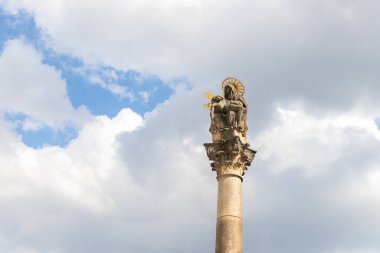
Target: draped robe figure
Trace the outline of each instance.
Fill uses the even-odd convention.
[[[247,105],[244,98],[236,92],[234,87],[230,85],[226,85],[223,90],[223,97],[219,96],[213,97],[211,101],[211,106],[210,113],[211,121],[210,132],[215,133],[224,129],[232,127],[242,134],[242,136],[246,136],[247,128]]]

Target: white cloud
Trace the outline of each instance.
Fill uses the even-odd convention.
[[[86,123],[79,133],[78,137],[70,143],[66,149],[55,147],[48,147],[40,149],[28,148],[15,137],[11,138],[12,134],[8,133],[8,141],[2,144],[3,149],[8,149],[3,154],[1,173],[2,177],[1,190],[2,199],[32,197],[42,191],[48,192],[66,201],[74,203],[79,206],[87,207],[96,211],[103,210],[112,202],[101,189],[100,183],[106,181],[117,165],[115,158],[115,152],[117,148],[116,137],[121,132],[134,130],[142,121],[141,117],[125,108],[113,120],[103,116],[96,117],[90,122]],[[5,174],[14,180],[6,180]]]
[[[16,40],[7,41],[0,57],[0,113],[22,113],[29,117],[24,128],[31,129],[35,129],[45,125],[55,128],[61,128],[68,124],[75,124],[79,126],[91,117],[86,108],[82,107],[75,109],[72,105],[66,91],[66,84],[58,71],[51,67],[42,63],[42,56],[32,46],[27,44],[21,40]]]
[[[367,135],[376,140],[380,140],[380,133],[375,122],[375,118],[376,114],[372,114],[367,111],[363,112],[356,109],[342,113],[332,113],[322,116],[310,115],[299,109],[287,109],[277,108],[278,120],[273,128],[267,129],[256,138],[255,142],[260,144],[262,151],[261,158],[272,164],[273,169],[277,172],[289,169],[299,169],[310,175],[325,173],[329,166],[335,161],[343,158],[343,152],[351,137],[350,134],[361,135]]]
[[[199,72],[213,74],[213,80],[221,74],[225,75],[231,71],[236,72],[249,61],[252,56],[252,50],[246,51],[248,43],[259,50],[262,45],[285,35],[283,31],[281,34],[271,34],[278,24],[296,26],[296,19],[283,12],[283,8],[292,11],[283,1],[257,1],[253,2],[241,1],[180,1],[168,0],[156,2],[147,0],[139,1],[81,1],[11,1],[3,0],[3,6],[10,10],[25,9],[34,13],[38,24],[52,39],[51,44],[56,50],[69,53],[82,58],[91,63],[97,63],[101,62],[122,69],[133,69],[158,73],[162,76],[172,78],[184,74],[188,77],[203,79]],[[266,31],[261,26],[269,28]],[[218,75],[214,76],[217,71]]]
[[[37,24],[50,38],[49,43],[56,50],[82,58],[89,64],[101,63],[125,70],[130,68],[156,73],[165,78],[183,76],[195,83],[192,92],[179,87],[170,99],[145,116],[144,126],[129,134],[122,131],[135,129],[142,119],[130,111],[123,111],[115,118],[97,117],[86,123],[79,136],[65,149],[53,147],[36,150],[24,146],[5,121],[0,128],[0,148],[1,174],[0,243],[5,251],[28,249],[32,251],[91,252],[210,252],[213,248],[216,182],[201,144],[211,139],[208,133],[208,112],[201,110],[203,92],[217,86],[226,75],[236,75],[246,83],[249,108],[250,144],[259,152],[244,181],[244,205],[245,251],[273,253],[282,252],[363,252],[380,249],[379,190],[379,132],[373,120],[379,115],[378,84],[379,36],[373,26],[378,19],[375,2],[367,1],[171,1],[13,1],[1,0],[11,9],[25,8],[34,14]],[[72,113],[56,113],[65,117],[51,115],[50,104],[33,109],[45,96],[28,92],[24,106],[4,97],[3,107],[15,108],[53,125],[65,119],[72,119]],[[10,47],[25,49],[25,44],[16,41],[5,49],[1,60],[16,61],[24,56]],[[62,80],[59,90],[47,89],[49,95],[66,102]],[[39,55],[26,46],[28,59],[37,59],[26,66],[41,66]],[[48,74],[52,80],[60,80],[59,75],[49,67],[41,65]],[[73,110],[69,105],[60,110],[64,112]]]
[[[204,165],[208,166],[201,146],[196,145],[190,137],[182,141],[180,150],[176,140],[171,139],[151,140],[143,138],[137,142],[122,141],[140,126],[143,118],[128,109],[124,109],[113,119],[103,116],[98,116],[84,125],[76,139],[72,140],[66,148],[50,147],[35,149],[27,147],[8,129],[1,128],[8,137],[7,141],[0,144],[2,165],[0,169],[0,206],[7,207],[2,209],[0,216],[7,217],[7,221],[0,219],[0,234],[7,234],[7,223],[16,228],[12,235],[6,235],[5,243],[0,243],[0,249],[11,252],[23,248],[40,252],[44,249],[54,252],[87,252],[89,245],[79,246],[71,245],[75,239],[81,237],[81,241],[94,241],[97,248],[107,243],[106,252],[128,251],[165,252],[181,249],[187,251],[195,247],[191,244],[176,245],[171,242],[181,228],[181,235],[194,236],[201,239],[195,230],[185,230],[190,226],[199,226],[203,223],[210,223],[208,230],[212,231],[212,223],[203,213],[212,213],[213,207],[208,201],[215,191],[211,190],[206,177],[200,174]],[[138,150],[150,152],[148,147],[150,143],[156,148],[156,143],[160,143],[162,152],[172,150],[167,157],[157,162],[157,152],[142,158],[141,165],[148,161],[153,162],[151,168],[138,167],[145,178],[136,179],[136,168],[128,163],[130,158],[143,155]],[[108,235],[99,237],[88,229],[95,224],[106,230]],[[43,241],[35,238],[40,234],[48,234]],[[14,210],[28,210],[28,215],[21,211]],[[198,207],[192,210],[194,201]],[[183,216],[187,217],[188,221],[183,222]],[[152,242],[146,245],[146,239]],[[130,148],[125,149],[124,144]],[[197,246],[203,248],[204,244]]]

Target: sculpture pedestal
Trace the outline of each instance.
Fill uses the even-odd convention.
[[[215,253],[243,253],[242,218],[242,206],[241,187],[242,179],[240,176],[232,174],[225,174],[217,177],[218,183],[218,191],[217,214],[216,241]]]

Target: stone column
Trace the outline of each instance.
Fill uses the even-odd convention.
[[[242,219],[242,202],[241,189],[242,177],[234,174],[224,174],[217,177],[218,183],[217,217],[216,238],[216,253],[229,252],[239,253],[243,252]]]

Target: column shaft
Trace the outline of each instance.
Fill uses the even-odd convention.
[[[241,190],[242,178],[236,175],[230,174],[225,174],[217,177],[218,183],[218,191],[217,214],[216,243],[216,253],[243,253],[242,216],[242,192]]]

